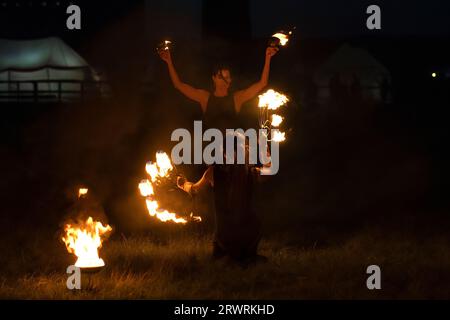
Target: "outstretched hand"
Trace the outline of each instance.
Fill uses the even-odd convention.
[[[188,181],[183,177],[181,176],[177,176],[177,182],[176,180],[177,186],[177,187],[188,193],[191,193],[192,189],[193,183]]]
[[[267,47],[266,52],[266,58],[270,58],[274,56],[279,50],[279,48],[275,47]]]
[[[167,63],[171,61],[171,57],[170,50],[168,49],[160,49],[159,48],[158,53],[161,59]]]

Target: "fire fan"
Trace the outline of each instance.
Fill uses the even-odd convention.
[[[202,221],[201,217],[195,215],[191,212],[189,217],[184,217],[177,213],[171,212],[165,209],[161,208],[159,198],[173,189],[177,189],[176,184],[177,177],[181,175],[176,174],[176,169],[172,164],[167,154],[163,152],[156,152],[156,162],[148,162],[146,165],[146,171],[149,176],[149,179],[145,179],[140,182],[139,185],[140,194],[145,197],[147,209],[149,214],[162,222],[170,222],[180,224],[186,224],[191,221],[196,222]]]

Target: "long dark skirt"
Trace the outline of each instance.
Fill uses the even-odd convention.
[[[235,259],[245,259],[256,255],[258,245],[260,238],[260,222],[258,216],[252,209],[251,204],[252,192],[254,177],[250,166],[246,165],[214,165],[214,191],[216,219],[215,249]]]

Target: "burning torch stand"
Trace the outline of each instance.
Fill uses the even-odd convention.
[[[81,269],[82,279],[82,288],[89,291],[92,291],[96,289],[95,282],[93,279],[94,275],[100,272],[103,268],[103,266],[99,266],[101,267],[79,268]],[[86,275],[87,281],[86,285],[83,281],[83,280]]]

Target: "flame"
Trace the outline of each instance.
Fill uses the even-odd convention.
[[[142,196],[146,198],[146,205],[150,216],[155,217],[163,222],[169,222],[169,221],[177,223],[185,224],[189,221],[184,218],[178,217],[176,213],[173,213],[159,207],[157,200],[155,199],[154,184],[159,182],[163,178],[167,178],[173,169],[173,167],[169,157],[165,152],[156,152],[156,162],[148,162],[146,165],[146,171],[150,177],[150,180],[147,179],[140,182],[138,187]],[[191,213],[191,220],[196,221],[201,221],[201,217],[193,216]]]
[[[64,242],[69,253],[74,253],[78,258],[75,264],[75,266],[83,268],[96,267],[100,267],[105,265],[104,261],[99,256],[98,250],[102,245],[102,236],[103,236],[113,230],[109,225],[104,226],[101,222],[95,221],[90,216],[86,221],[82,221],[75,225],[70,224],[66,224],[64,229],[66,234],[61,240]]]
[[[290,100],[284,95],[269,88],[266,92],[259,96],[259,101],[258,106],[260,109],[260,118],[259,122],[262,127],[266,127],[266,124],[270,122],[267,119],[267,110],[276,110],[280,107],[287,103]],[[285,140],[285,133],[278,130],[271,130],[271,140],[277,142],[281,142]],[[277,127],[283,122],[283,117],[276,114],[272,114],[270,124],[273,127]]]
[[[158,169],[156,163],[150,162],[149,161],[146,165],[146,171],[149,175],[150,177],[152,182],[156,182],[155,181],[158,176]]]
[[[78,198],[79,198],[86,195],[88,193],[88,189],[86,188],[79,188],[78,194]]]
[[[159,208],[159,204],[156,200],[146,199],[146,203],[149,214],[153,217],[155,217],[161,221],[164,222],[172,221],[172,222],[185,224],[187,221],[186,219],[177,217],[177,215],[166,210],[162,209]]]
[[[274,127],[278,127],[282,122],[283,121],[283,117],[280,116],[276,114],[273,114],[272,117],[271,125]]]
[[[164,43],[164,50],[169,50],[170,46],[170,45],[172,42],[168,40],[165,40]]]
[[[150,162],[149,161],[146,165],[146,171],[150,176],[152,182],[155,182],[158,178],[165,177],[173,170],[173,167],[169,158],[167,154],[163,152],[157,152],[156,155],[156,163]]]
[[[271,132],[271,140],[275,141],[276,142],[280,142],[285,141],[285,133],[277,130]]]
[[[147,197],[154,194],[153,187],[150,181],[148,180],[142,180],[140,184],[139,185],[140,192],[142,196]]]
[[[280,40],[280,44],[281,46],[285,46],[288,42],[289,40],[289,36],[283,33],[279,32],[272,35],[272,37],[278,38]],[[288,34],[290,35],[293,33],[291,32]]]
[[[170,47],[172,43],[170,40],[165,40],[158,44],[158,45],[156,49],[158,51],[165,51],[170,50]]]
[[[171,163],[170,159],[166,153],[162,152],[157,152],[156,155],[156,163],[159,170],[158,172],[159,176],[163,177],[168,175],[169,172],[173,170],[173,167]]]
[[[258,106],[261,108],[267,108],[270,110],[275,110],[290,100],[284,95],[273,90],[274,89],[270,89],[260,96],[259,94],[259,101]]]

